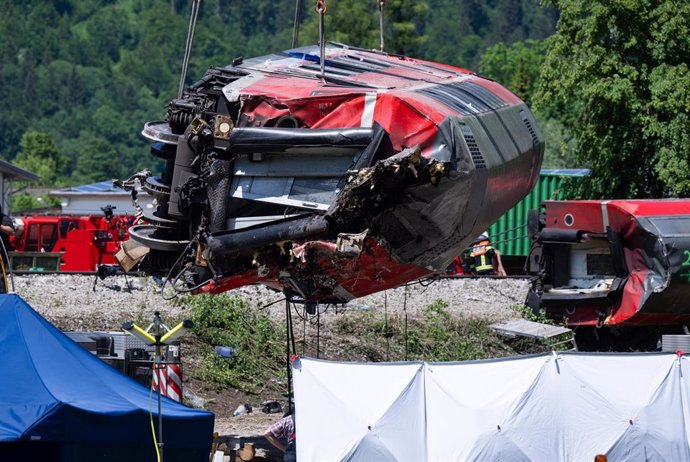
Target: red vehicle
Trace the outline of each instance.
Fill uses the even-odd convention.
[[[544,308],[552,318],[565,321],[569,326],[598,328],[595,336],[604,337],[608,332],[620,337],[627,327],[644,327],[629,333],[654,344],[660,332],[675,330],[677,326],[690,323],[690,199],[662,200],[549,201],[542,203],[545,209],[528,263],[530,272],[536,277],[527,302],[535,309]]]
[[[186,289],[218,293],[246,284],[262,283],[314,302],[342,302],[441,272],[477,236],[528,193],[538,178],[545,143],[531,112],[517,96],[494,81],[456,67],[337,44],[327,44],[322,58],[318,47],[304,47],[258,58],[235,60],[231,66],[212,68],[170,104],[165,122],[148,122],[142,134],[152,141],[151,153],[167,162],[162,176],[143,179],[143,186],[159,203],[157,212],[143,215],[148,224],[131,227],[130,236],[146,258],[147,272],[170,275]]]
[[[112,215],[112,211],[104,216],[29,216],[14,219],[16,232],[11,239],[13,250],[10,254],[14,269],[32,270],[32,259],[51,256],[60,257],[59,272],[96,272],[98,264],[117,264],[113,256],[120,250],[122,241],[128,239],[128,229],[134,221],[134,217]]]

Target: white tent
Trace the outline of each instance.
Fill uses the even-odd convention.
[[[340,363],[301,358],[293,363],[297,452],[299,461],[593,461],[596,454],[606,454],[609,461],[690,461],[690,367],[687,357],[668,353],[613,354],[562,353],[493,360],[446,363]]]

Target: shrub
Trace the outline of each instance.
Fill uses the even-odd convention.
[[[201,366],[198,372],[199,378],[219,385],[230,386],[245,391],[254,392],[267,383],[274,383],[276,378],[283,379],[285,374],[284,359],[284,343],[281,339],[285,334],[268,317],[253,310],[246,301],[240,298],[222,295],[204,295],[189,297],[185,302],[191,310],[191,318],[194,323],[193,331],[205,345]],[[229,346],[235,349],[234,356],[228,359],[219,357],[213,350],[213,346]]]

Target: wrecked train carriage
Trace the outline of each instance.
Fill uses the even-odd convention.
[[[339,45],[327,46],[323,77],[319,72],[318,47],[307,47],[237,62],[225,68],[211,68],[203,78],[170,103],[166,122],[149,122],[142,133],[153,142],[152,153],[166,160],[163,176],[146,178],[145,188],[159,200],[156,212],[145,217],[149,224],[133,227],[130,246],[151,249],[143,264],[153,273],[176,275],[176,280],[207,292],[217,293],[257,281],[279,289],[287,288],[308,301],[342,302],[442,271],[467,243],[530,191],[538,176],[544,144],[532,113],[514,94],[492,81],[455,67]]]
[[[643,327],[636,335],[644,334],[654,348],[659,333],[676,331],[665,329],[650,330],[649,327],[678,326],[690,322],[690,202],[684,198],[663,200],[622,200],[544,201],[544,211],[528,263],[530,272],[536,276],[527,301],[535,309],[544,308],[552,318],[563,321],[572,326],[617,328],[616,335],[622,339],[622,328]],[[596,337],[605,335],[601,328]]]

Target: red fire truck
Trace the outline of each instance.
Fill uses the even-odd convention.
[[[128,229],[134,222],[134,217],[130,215],[114,215],[111,207],[103,207],[105,215],[73,216],[28,216],[14,218],[16,232],[10,241],[12,247],[9,253],[12,269],[16,271],[96,272],[98,264],[115,264],[114,255],[120,250],[121,242],[128,238]]]

